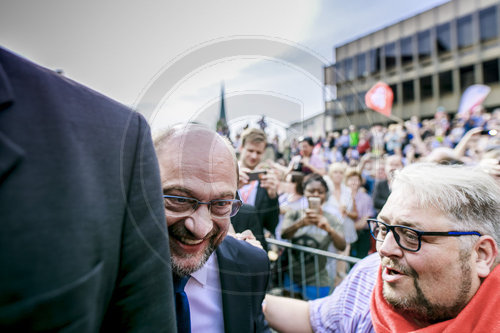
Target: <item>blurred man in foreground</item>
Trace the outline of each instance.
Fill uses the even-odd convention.
[[[268,330],[262,311],[261,304],[268,284],[269,264],[266,253],[262,250],[247,243],[226,235],[230,226],[230,217],[237,213],[242,201],[235,199],[238,182],[238,167],[235,155],[230,143],[214,132],[200,125],[189,124],[172,128],[155,139],[155,145],[160,165],[161,180],[163,189],[174,277],[174,288],[176,292],[178,332],[260,332]]]
[[[168,240],[162,201],[158,166],[147,122],[141,115],[89,89],[0,48],[0,331],[100,332],[175,331],[175,322]]]
[[[499,307],[500,269],[497,265],[500,239],[500,189],[489,175],[478,169],[460,166],[442,166],[431,164],[416,164],[407,167],[395,175],[389,200],[376,218],[368,221],[372,235],[377,241],[377,253],[369,256],[355,266],[343,283],[329,296],[309,303],[270,296],[266,297],[265,314],[272,327],[284,332],[405,332],[418,330],[422,332],[496,332],[500,326]]]

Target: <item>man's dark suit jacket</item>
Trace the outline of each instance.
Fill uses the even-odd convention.
[[[228,235],[216,251],[217,255],[222,293],[222,297],[225,332],[268,332],[269,330],[262,311],[262,302],[264,298],[269,279],[269,263],[266,252],[245,242],[237,240]]]
[[[279,221],[279,204],[278,197],[271,199],[268,194],[266,189],[261,187],[260,188],[260,182],[257,190],[254,207],[255,207],[254,213],[258,218],[258,223],[250,228],[248,227],[249,223],[255,223],[255,220],[249,216],[251,210],[243,208],[243,212],[239,213],[233,218],[236,222],[234,223],[236,232],[240,232],[237,228],[242,225],[248,226],[246,228],[251,230],[264,247],[267,248],[267,244],[264,239],[264,228],[268,230],[273,234]]]
[[[373,195],[374,207],[377,215],[379,213],[385,204],[391,192],[389,188],[388,181],[386,180],[376,181],[374,188]]]
[[[231,222],[236,232],[240,233],[246,230],[251,230],[255,237],[261,244],[267,252],[267,243],[265,239],[263,227],[262,222],[259,218],[259,216],[256,212],[255,207],[247,204],[243,204],[237,214],[231,218]]]
[[[175,321],[169,251],[159,173],[148,125],[143,117],[108,99],[51,71],[37,66],[0,48],[0,331],[51,331],[72,332],[123,331],[175,332]]]
[[[278,195],[273,199],[270,198],[266,189],[261,187],[259,182],[255,202],[255,207],[263,226],[273,234],[279,221],[279,206]]]

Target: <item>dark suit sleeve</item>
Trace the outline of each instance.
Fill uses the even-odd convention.
[[[269,261],[266,252],[246,242],[237,240],[228,235],[217,250],[217,254],[220,272],[224,318],[225,332],[269,332],[269,328],[262,311],[262,303],[268,287],[269,279]]]
[[[124,169],[122,179],[122,193],[127,202],[122,237],[118,279],[101,331],[160,332],[175,332],[175,326],[171,269],[166,223],[161,196],[161,186],[158,165],[151,138],[149,128],[145,120],[141,115],[134,113],[131,117],[122,148],[121,155],[123,168],[127,167],[125,160],[132,160],[130,172]]]
[[[258,290],[266,291],[268,289],[269,279],[269,261],[266,253],[262,251],[255,251],[254,259],[255,261],[255,271],[260,272],[267,272],[267,274],[256,275],[256,285],[258,285]],[[262,310],[262,303],[266,294],[262,294],[258,294],[254,296],[255,326],[255,332],[270,332],[269,327]]]
[[[259,187],[258,189],[261,193],[257,194],[263,196],[261,203],[257,208],[259,211],[261,218],[263,222],[263,226],[273,234],[275,234],[275,230],[277,225],[279,221],[279,204],[278,197],[271,199],[268,195],[267,191],[263,188]]]
[[[240,258],[241,262],[249,262],[249,268],[252,278],[252,288],[254,291],[252,298],[253,315],[255,327],[255,332],[270,332],[269,327],[262,310],[262,305],[269,282],[269,273],[270,271],[269,260],[266,252],[244,242],[242,242],[246,249],[243,256],[247,258]]]

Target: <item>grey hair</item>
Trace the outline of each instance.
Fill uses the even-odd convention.
[[[454,165],[441,165],[429,163],[416,163],[396,172],[392,187],[393,191],[404,191],[404,193],[412,193],[418,207],[424,208],[432,206],[442,212],[457,225],[458,230],[477,231],[484,235],[489,235],[493,237],[496,243],[500,248],[500,188],[492,177],[477,167]],[[465,240],[470,237],[461,237]]]

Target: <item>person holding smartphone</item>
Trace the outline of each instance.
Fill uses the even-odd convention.
[[[264,131],[254,128],[248,128],[242,133],[241,137],[242,143],[240,148],[239,165],[239,173],[238,194],[243,203],[254,207],[254,211],[253,215],[257,215],[257,219],[250,214],[237,216],[233,218],[240,220],[245,219],[246,221],[234,223],[235,231],[240,232],[244,230],[238,230],[238,225],[247,225],[250,223],[249,219],[256,221],[260,224],[252,227],[257,238],[263,240],[262,244],[265,250],[267,250],[267,244],[264,237],[266,229],[274,235],[279,219],[279,211],[278,190],[279,180],[273,168],[263,169],[261,162],[267,143],[267,137]]]
[[[326,183],[322,176],[318,174],[310,174],[304,178],[303,184],[304,194],[308,201],[309,207],[305,209],[290,211],[286,213],[283,221],[282,238],[289,239],[296,244],[323,250],[327,250],[331,242],[337,250],[341,251],[345,249],[346,243],[344,236],[343,223],[335,216],[323,211],[321,207],[327,197],[328,188]],[[306,282],[306,298],[313,299],[328,295],[332,284],[328,276],[326,269],[326,257],[318,257],[318,273],[313,255],[305,254],[304,259]],[[301,257],[299,252],[291,257],[293,268],[293,281],[302,281]],[[302,291],[302,286],[294,283],[293,288],[294,293]],[[285,286],[290,287],[290,279],[285,276]],[[320,281],[318,285],[316,281]]]

